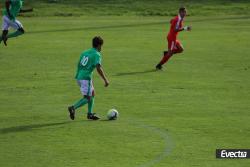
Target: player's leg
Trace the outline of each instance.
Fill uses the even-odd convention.
[[[93,113],[94,99],[94,89],[92,92],[92,95],[88,97],[88,101],[89,99],[88,104],[88,114],[89,114]]]
[[[164,53],[164,57],[162,59],[160,63],[162,65],[166,63],[167,61],[168,63],[168,60],[172,57],[173,53],[173,51],[172,50],[168,50],[168,51]]]
[[[4,45],[7,46],[7,38],[8,30],[3,30],[2,33],[2,35],[0,39],[0,44],[3,40],[4,41]]]
[[[93,83],[91,82],[90,88],[91,88],[88,95],[89,95],[88,98],[88,112],[87,117],[88,119],[97,120],[100,118],[94,114],[96,113],[93,113],[94,99],[95,94],[94,91]]]
[[[174,54],[182,53],[184,50],[183,46],[181,44],[177,39],[174,43],[173,41],[171,47],[168,51],[164,51],[164,56],[161,61],[160,64],[162,65],[166,63]]]
[[[99,117],[94,114],[96,113],[93,113],[94,100],[94,96],[89,96],[88,99],[89,99],[88,104],[88,109],[87,118],[92,120],[96,120],[101,119]]]
[[[75,114],[75,110],[83,106],[89,102],[88,96],[87,96],[88,94],[89,88],[90,90],[89,86],[89,82],[91,81],[85,80],[77,80],[77,82],[80,88],[80,90],[83,96],[84,97],[79,100],[73,105],[68,107],[68,110],[70,114],[70,118],[73,120],[74,120]]]
[[[11,38],[19,36],[25,33],[25,32],[22,25],[20,21],[16,20],[14,22],[13,20],[10,24],[10,26],[16,30],[15,32],[11,33],[7,36],[7,38]]]
[[[23,28],[19,28],[18,30],[14,32],[9,34],[7,37],[7,38],[11,38],[19,36],[25,33],[24,29]]]
[[[88,99],[85,97],[82,98],[73,105],[73,106],[75,110],[79,108],[88,103]]]
[[[172,52],[174,53],[172,54],[176,54],[181,53],[185,50],[184,49],[181,43],[179,42],[181,41],[176,40],[176,43],[174,48]]]
[[[6,44],[7,40],[7,36],[9,27],[9,23],[10,21],[8,17],[7,16],[3,16],[2,30],[2,34],[0,38],[0,44],[3,40],[6,47],[7,46],[7,42]]]
[[[163,55],[164,54],[160,62],[156,65],[156,69],[160,69],[158,70],[162,69],[162,65],[166,63],[171,57],[173,54],[172,50],[173,50],[175,46],[175,42],[177,41],[169,39],[168,40],[168,51],[164,51]]]
[[[169,40],[168,43],[169,44],[168,47],[169,50],[167,51],[168,52],[164,51],[164,55],[162,59],[158,65],[156,67],[157,69],[161,69],[163,64],[164,64],[169,61],[169,60],[174,54],[181,53],[185,50],[184,49],[181,43],[179,42],[181,41],[175,40]]]

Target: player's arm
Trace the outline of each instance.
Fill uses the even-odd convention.
[[[104,81],[105,82],[105,86],[106,88],[109,84],[109,83],[108,79],[107,79],[105,74],[100,64],[97,64],[96,68],[98,73]]]
[[[176,21],[178,22],[173,22],[175,29],[174,28],[175,32],[185,31],[183,30],[190,31],[191,31],[191,26],[188,26],[180,27],[180,24],[181,20]]]
[[[5,3],[6,10],[8,15],[11,20],[13,17],[10,12],[10,4],[11,4],[10,0],[6,0]]]
[[[175,32],[178,32],[186,30],[187,31],[191,31],[192,27],[190,26],[186,26],[179,28],[177,25],[175,28]]]

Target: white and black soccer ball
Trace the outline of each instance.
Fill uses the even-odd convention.
[[[115,109],[110,109],[107,114],[108,121],[109,120],[116,120],[118,118],[119,114],[117,110]]]

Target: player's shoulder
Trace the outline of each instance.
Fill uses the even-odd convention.
[[[101,55],[100,51],[99,53],[95,48],[90,48],[90,49],[83,51],[81,55],[91,56],[92,58],[92,56],[95,57],[100,57]]]
[[[83,51],[82,54],[89,53],[93,50],[91,49],[87,49]]]
[[[170,23],[173,23],[178,22],[179,18],[178,14],[177,16],[174,16],[170,21]]]
[[[96,54],[98,57],[101,57],[101,53],[97,51]]]
[[[81,55],[86,55],[87,52],[88,54],[88,50],[85,50],[81,52]]]
[[[97,50],[94,48],[93,49],[93,55],[94,55],[98,57],[102,56],[101,55],[101,53]]]

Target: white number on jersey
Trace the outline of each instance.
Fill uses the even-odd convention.
[[[88,62],[88,57],[85,57],[85,55],[81,61],[82,66],[86,66]]]

